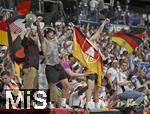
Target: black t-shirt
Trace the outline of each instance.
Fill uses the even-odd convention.
[[[39,50],[37,45],[33,39],[24,37],[24,39],[22,41],[22,46],[24,47],[25,57],[24,64],[23,68],[35,67],[37,70],[39,67]]]

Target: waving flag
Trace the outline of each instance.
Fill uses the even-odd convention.
[[[24,19],[17,18],[16,20],[12,19],[7,20],[7,22],[5,21],[0,22],[0,45],[4,45],[9,46],[9,50],[11,59],[16,62],[18,63],[22,63],[24,60],[25,55],[24,53],[24,49],[21,44],[22,40],[20,36],[18,36],[20,32],[21,33],[25,28],[25,24],[23,23]]]
[[[22,20],[22,17],[20,17],[16,18],[12,23],[11,22],[9,26],[11,31],[9,32],[11,32],[12,40],[14,41],[20,33],[24,31],[25,29],[25,22],[24,24],[25,19],[23,18]]]
[[[132,52],[133,52],[136,47],[137,47],[143,42],[142,39],[134,35],[128,33],[122,32],[117,32],[116,34],[115,32],[112,38],[112,41],[125,48],[126,48],[126,49],[130,55]]]
[[[18,25],[14,22],[10,24],[10,28],[12,33],[17,33],[15,34],[20,33],[21,33],[22,29],[18,26],[16,26]]]
[[[79,28],[74,27],[73,30],[74,34],[73,47],[73,56],[77,58],[80,62],[88,68],[88,70],[92,72],[92,73],[96,73],[98,76],[98,86],[101,86],[101,84],[103,68],[102,58],[100,54],[92,45],[86,38],[78,29]]]
[[[16,36],[17,35],[23,31],[24,29],[25,31],[25,24],[23,23],[24,21],[24,19],[21,19],[17,18],[16,20],[12,19],[10,19],[6,21],[0,21],[0,45],[4,45],[8,46],[9,45],[10,47],[10,43],[14,40],[15,40]],[[11,42],[9,41],[11,38],[12,41]]]
[[[7,26],[7,22],[5,21],[0,21],[0,45],[3,45],[8,46],[8,39]]]
[[[142,38],[143,35],[146,30],[145,28],[140,28],[134,27],[130,27],[131,31],[130,30],[130,34],[134,34],[136,37],[141,38]]]

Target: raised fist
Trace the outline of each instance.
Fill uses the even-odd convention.
[[[105,21],[106,23],[110,23],[110,19],[106,18]]]

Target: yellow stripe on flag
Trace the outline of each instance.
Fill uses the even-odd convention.
[[[100,88],[102,83],[102,81],[101,83],[102,79],[102,64],[100,60],[98,60],[100,59],[96,60],[92,57],[88,55],[83,52],[81,47],[80,46],[77,42],[75,37],[76,37],[74,34],[73,49],[73,53],[72,51],[73,56],[79,60],[82,64],[88,68],[88,70],[92,72],[93,73],[99,74],[98,75],[98,84],[97,84]]]
[[[131,47],[133,46],[131,46],[124,40],[118,37],[112,37],[112,41],[125,48],[128,52],[130,55],[132,53],[134,49]]]
[[[8,33],[6,31],[0,30],[0,45],[3,45],[8,46]]]

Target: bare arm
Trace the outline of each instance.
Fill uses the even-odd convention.
[[[120,81],[119,80],[118,85],[123,86],[129,85],[133,83],[131,81],[123,80],[124,81]]]
[[[87,76],[90,75],[85,73],[85,74],[80,73],[76,73],[72,71],[72,70],[68,68],[69,69],[65,69],[65,70],[69,76],[70,75],[72,77],[78,77]]]
[[[42,45],[42,49],[45,60],[46,64],[48,60],[48,58],[46,52],[46,41],[44,40],[42,40],[41,45]]]
[[[41,48],[40,52],[41,51],[44,53],[45,50],[42,49],[45,49],[44,45],[45,47],[44,42],[44,37],[42,31],[42,29],[40,27],[40,23],[43,19],[43,17],[39,16],[38,15],[36,24],[37,26],[37,31],[39,39],[38,40],[38,45],[40,50]]]
[[[97,31],[90,39],[90,41],[94,42],[96,40],[100,37],[100,35],[102,32],[106,23],[109,23],[111,21],[109,19],[105,19],[105,20],[102,24]]]

